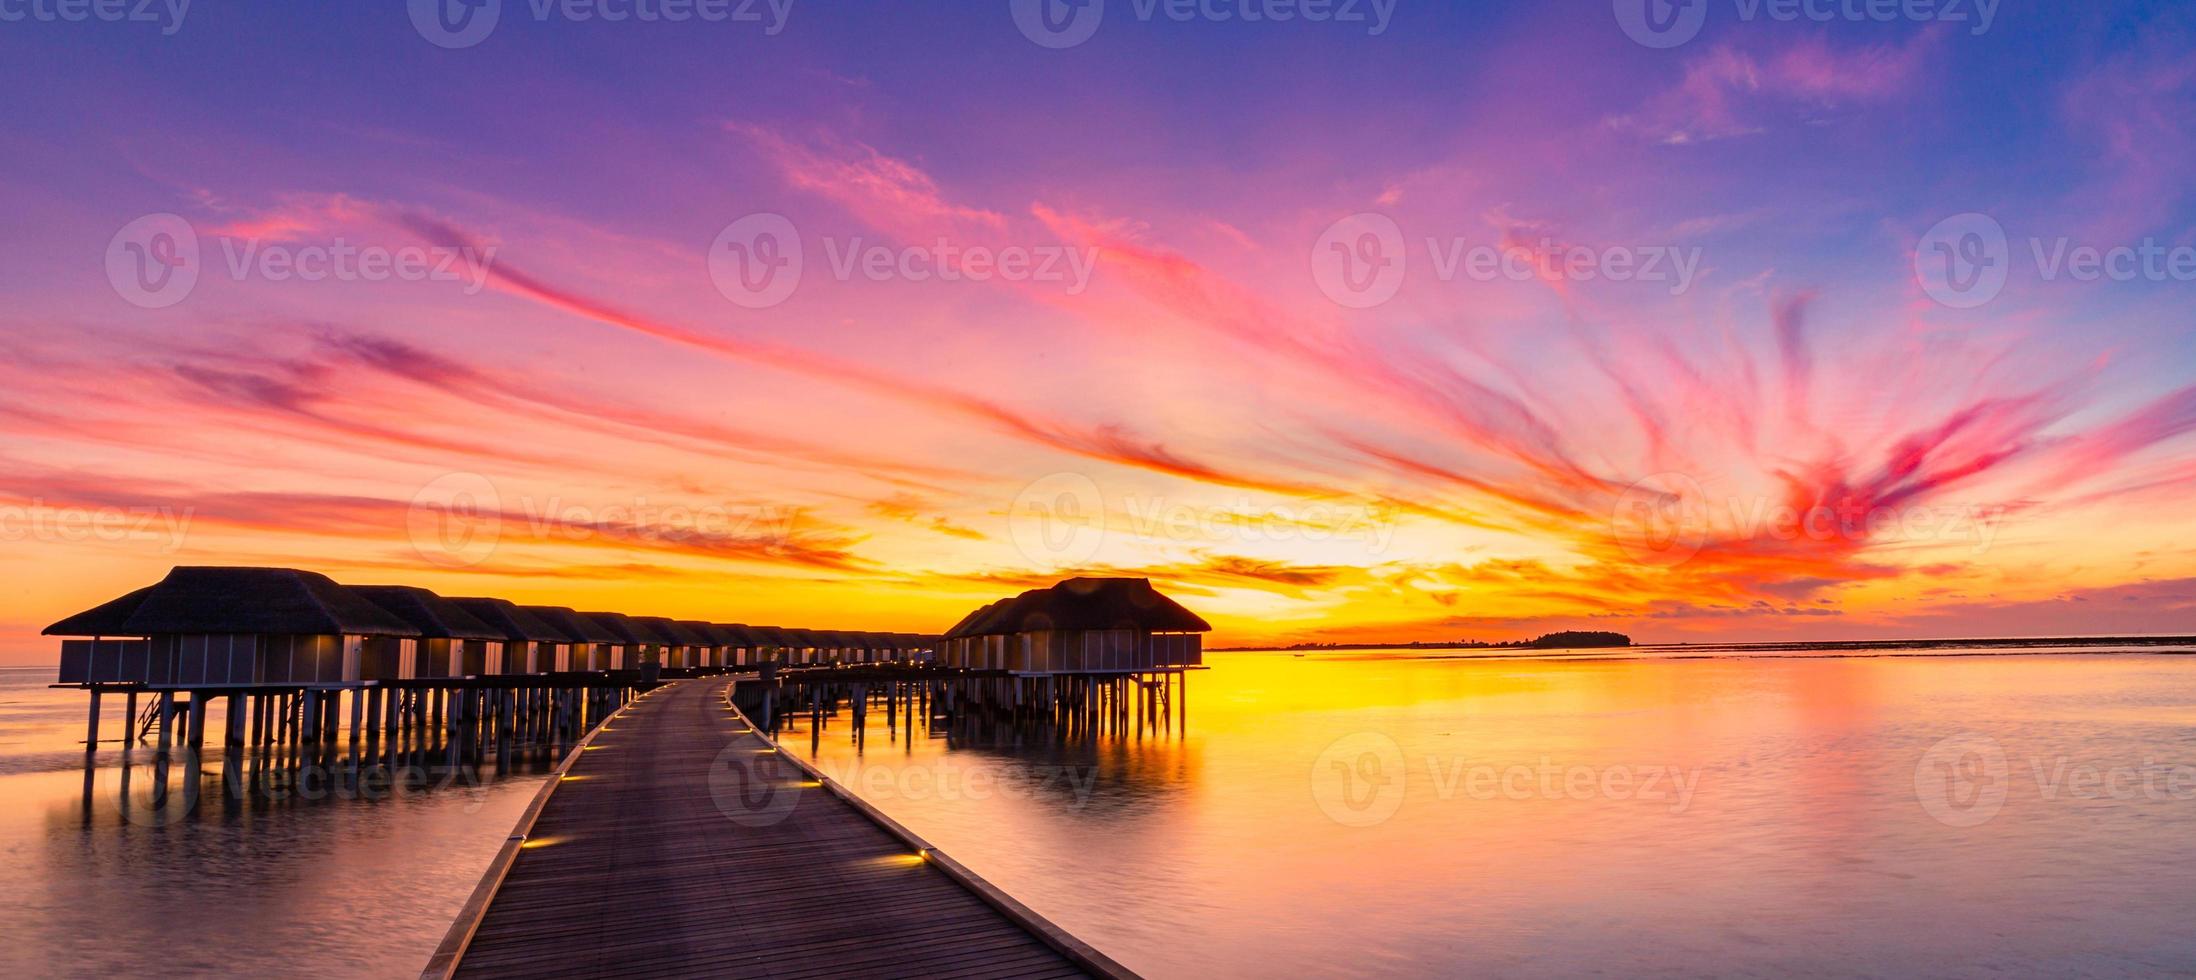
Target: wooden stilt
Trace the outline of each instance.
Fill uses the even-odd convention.
[[[98,742],[101,702],[102,695],[100,690],[95,687],[90,689],[90,701],[88,715],[86,746],[87,754],[96,751]]]

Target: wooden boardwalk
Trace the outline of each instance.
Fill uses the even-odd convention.
[[[989,887],[955,880],[960,866],[927,861],[854,803],[827,792],[728,708],[727,679],[679,681],[639,700],[596,733],[543,803],[499,886],[492,878],[452,935],[459,938],[483,899],[487,906],[455,966],[458,976],[625,976],[700,975],[783,978],[861,977],[1073,977],[1093,973],[1059,951],[1060,935],[1018,920],[978,894]]]

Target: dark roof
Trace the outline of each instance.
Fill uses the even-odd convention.
[[[566,643],[565,633],[536,617],[508,600],[497,598],[469,597],[450,600],[492,628],[501,632],[502,638],[508,641],[526,641],[556,643]]]
[[[775,639],[767,636],[765,630],[740,624],[714,624],[717,629],[735,638],[732,645],[750,647],[776,643]]]
[[[770,626],[744,626],[759,644],[773,646],[790,646],[793,642],[788,630],[782,628]]]
[[[969,630],[978,622],[1001,605],[1012,600],[1003,599],[996,600],[970,612],[945,632],[943,636],[950,638],[970,635]]]
[[[708,638],[695,633],[687,627],[666,617],[631,617],[633,621],[660,637],[653,642],[677,646],[707,646],[713,644]]]
[[[44,629],[44,635],[72,636],[113,636],[128,635],[123,626],[155,587],[148,586],[69,617]]]
[[[582,612],[578,615],[591,621],[616,638],[612,642],[622,645],[638,645],[656,643],[652,633],[642,629],[629,617],[621,613],[609,612]]]
[[[1065,580],[1047,589],[1031,590],[982,610],[956,627],[955,635],[994,635],[1046,630],[1093,630],[1130,629],[1159,632],[1207,632],[1211,627],[1205,620],[1155,590],[1147,579],[1084,577]]]
[[[679,621],[681,625],[708,638],[712,646],[721,647],[733,647],[745,645],[746,641],[743,635],[726,627],[700,621]]]
[[[456,604],[426,589],[406,586],[349,586],[350,590],[414,626],[422,637],[444,639],[501,640],[505,638],[502,632],[475,617]]]
[[[320,574],[294,569],[249,567],[177,566],[159,583],[64,620],[43,631],[49,635],[149,636],[159,634],[226,634],[419,636],[417,628]]]
[[[960,626],[961,636],[979,636],[1011,633],[1015,631],[1010,623],[1021,621],[1021,614],[1032,608],[1041,601],[1041,595],[1045,590],[1032,589],[995,603],[985,609],[976,617]]]
[[[619,636],[604,627],[592,618],[579,614],[569,607],[527,605],[520,608],[546,624],[564,633],[568,642],[592,644],[617,644],[622,641]]]

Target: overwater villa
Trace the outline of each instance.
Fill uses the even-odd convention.
[[[1155,590],[1147,579],[1082,577],[992,603],[968,615],[945,634],[946,666],[1002,671],[1016,675],[1130,673],[1199,666],[1202,662],[1201,635],[1210,630],[1208,622]]]
[[[565,635],[569,652],[564,669],[574,672],[602,673],[612,669],[615,648],[622,639],[591,617],[583,615],[568,607],[527,605],[519,607],[542,622],[560,631]]]
[[[500,664],[491,660],[485,673],[499,675],[545,674],[565,670],[561,659],[567,656],[567,634],[508,600],[497,598],[467,597],[450,600],[505,636],[504,653]]]
[[[506,634],[477,618],[456,603],[423,588],[403,586],[353,586],[348,588],[420,630],[415,655],[401,662],[398,680],[463,678],[481,675],[492,651],[499,658]]]
[[[162,581],[48,626],[44,635],[87,638],[62,643],[61,684],[130,683],[158,686],[222,687],[270,684],[337,685],[400,679],[416,650],[421,631],[403,618],[318,573],[280,568],[182,566],[172,570]]]

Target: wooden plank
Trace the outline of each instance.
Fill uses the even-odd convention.
[[[543,789],[475,897],[474,922],[439,969],[461,976],[605,975],[632,976],[720,975],[803,980],[841,975],[1004,977],[1130,976],[1091,949],[1102,970],[1060,949],[1089,950],[1063,932],[1048,937],[1030,922],[1058,931],[903,830],[826,780],[796,757],[780,751],[730,706],[726,679],[699,679],[672,683],[643,695],[595,730]],[[749,794],[720,804],[720,796],[737,790]]]

